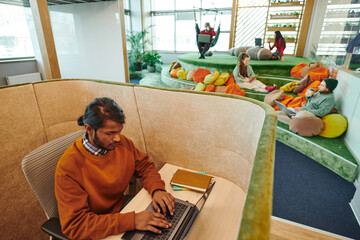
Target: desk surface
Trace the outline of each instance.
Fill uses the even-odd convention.
[[[216,182],[211,193],[202,210],[189,234],[187,239],[200,239],[199,236],[203,239],[236,239],[242,213],[243,205],[245,201],[245,193],[236,185],[229,181],[219,177],[213,177]],[[173,191],[170,182],[170,180],[173,174],[179,167],[169,164],[165,164],[159,172],[165,183],[166,190],[176,198],[188,201],[195,204],[203,194],[193,191]],[[143,188],[121,212],[123,213],[132,211],[139,212],[145,210],[151,201],[151,198],[148,192]],[[114,235],[104,238],[107,240],[120,240],[123,233],[122,234]],[[202,171],[202,169],[195,169],[198,171]]]

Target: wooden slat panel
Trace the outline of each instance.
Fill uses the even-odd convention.
[[[305,9],[304,11],[300,33],[298,40],[298,44],[296,52],[295,56],[296,55],[297,57],[301,57],[303,56],[307,38],[308,34],[309,28],[310,23],[313,10],[314,2],[314,0],[307,0],[305,5]]]
[[[46,0],[30,0],[32,12],[34,20],[36,32],[38,39],[40,49],[44,68],[45,72],[45,76],[44,76],[46,80],[52,79],[56,79],[61,78],[60,70],[58,62],[54,40],[51,25],[49,14],[48,7]]]

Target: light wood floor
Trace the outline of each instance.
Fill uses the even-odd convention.
[[[350,239],[348,238],[334,234],[314,228],[286,220],[272,216],[271,223],[271,232],[270,239],[273,240],[310,240],[314,239],[319,240],[327,240]]]

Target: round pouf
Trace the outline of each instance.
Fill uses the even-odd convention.
[[[271,58],[272,54],[270,50],[265,48],[249,48],[246,52],[250,57],[250,59],[257,60],[269,60]]]
[[[302,136],[309,137],[317,135],[320,133],[323,127],[323,123],[321,119],[317,117],[312,117],[310,118],[292,118],[289,125],[291,131],[297,133]]]
[[[320,136],[328,138],[335,138],[340,136],[346,131],[347,127],[347,121],[345,117],[340,114],[330,114],[328,115],[327,115],[322,118],[323,124],[323,129],[319,134]]]

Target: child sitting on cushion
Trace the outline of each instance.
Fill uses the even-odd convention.
[[[261,92],[270,92],[276,89],[277,85],[271,86],[267,86],[258,80],[256,80],[256,76],[252,68],[248,63],[249,63],[250,59],[249,55],[243,52],[239,55],[238,59],[238,63],[233,71],[233,74],[236,82],[239,86],[240,88],[244,88]]]

